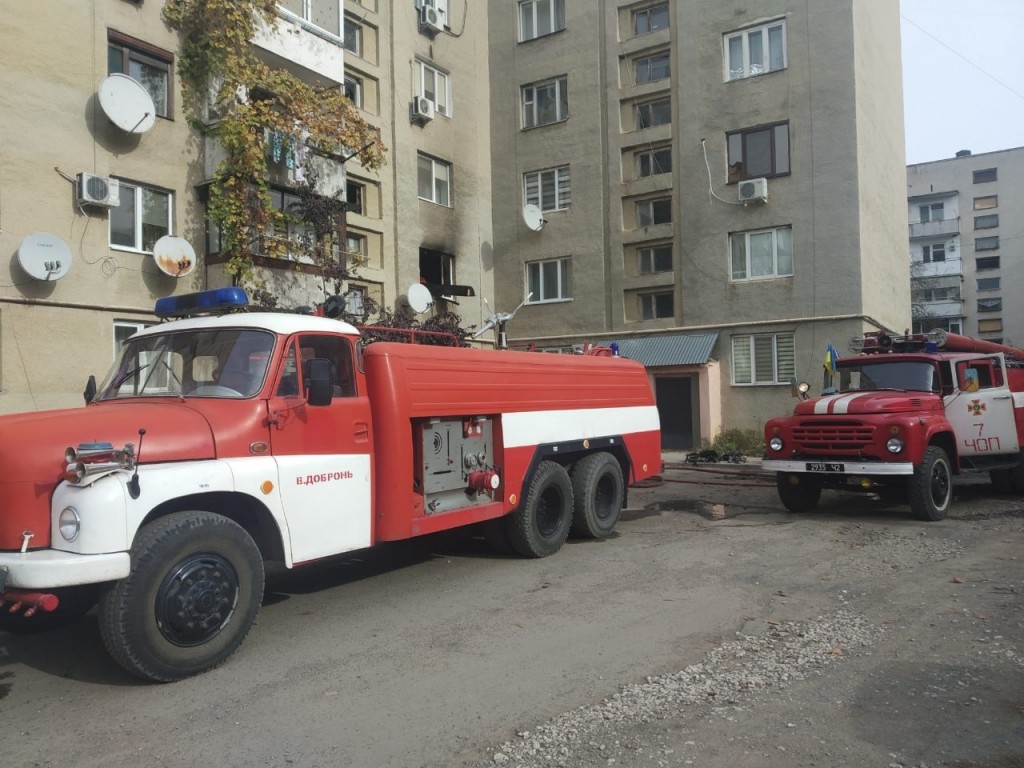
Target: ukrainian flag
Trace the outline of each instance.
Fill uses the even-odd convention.
[[[827,373],[832,377],[837,371],[837,363],[839,359],[839,354],[833,344],[829,340],[827,347],[826,353],[823,365]]]

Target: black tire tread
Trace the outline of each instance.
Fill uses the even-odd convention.
[[[516,553],[524,557],[539,558],[551,555],[558,551],[567,539],[572,522],[573,489],[569,474],[562,465],[545,459],[538,464],[519,508],[510,515],[507,529],[509,542]],[[543,497],[549,489],[554,490],[561,496],[562,514],[556,531],[550,536],[541,535],[537,523],[537,512]]]
[[[613,532],[621,514],[624,485],[622,469],[617,459],[609,452],[597,452],[588,455],[576,462],[570,474],[572,482],[574,495],[573,516],[570,534],[577,538],[604,539]],[[613,493],[616,497],[613,510],[605,519],[600,516],[596,503],[599,486],[603,478],[611,476],[614,487]]]
[[[941,447],[933,445],[927,448],[920,465],[916,467],[908,483],[911,510],[918,519],[929,521],[937,521],[945,518],[952,503],[952,471],[949,459],[945,451]],[[944,463],[947,474],[949,487],[947,497],[944,505],[940,507],[936,506],[932,497],[931,488],[931,477],[933,465],[940,461]]]

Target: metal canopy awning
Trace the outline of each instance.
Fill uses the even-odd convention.
[[[705,333],[664,335],[638,338],[630,338],[618,341],[620,356],[636,360],[647,367],[706,365],[710,357],[718,337],[718,332]]]

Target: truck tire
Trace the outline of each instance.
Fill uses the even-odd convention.
[[[795,513],[807,512],[813,510],[818,504],[821,494],[821,483],[810,474],[798,474],[779,472],[776,479],[779,498],[788,511]],[[794,478],[797,482],[790,482]]]
[[[509,541],[515,552],[525,557],[539,558],[551,555],[558,551],[566,540],[571,526],[573,505],[573,489],[571,480],[565,468],[553,461],[542,461],[536,468],[521,506],[511,515],[508,527]]]
[[[574,503],[570,534],[578,538],[602,539],[610,535],[617,524],[621,513],[624,487],[622,470],[617,459],[607,452],[598,452],[589,455],[575,463],[571,473]]]
[[[1006,492],[1024,496],[1024,451],[1021,451],[1018,464],[1014,467],[1006,470],[1008,488]]]
[[[915,468],[914,473],[909,482],[910,509],[919,520],[936,521],[946,517],[952,500],[952,474],[949,460],[944,450],[937,446],[930,446],[926,450],[921,464]]]
[[[264,587],[264,565],[256,544],[241,526],[222,516],[202,511],[185,511],[162,517],[141,530],[131,551],[132,568],[128,576],[115,583],[100,596],[99,624],[103,641],[112,658],[127,671],[150,681],[170,682],[206,671],[222,663],[237,649],[253,625],[261,605]]]
[[[33,615],[25,618],[23,610],[13,614],[9,612],[9,605],[0,606],[0,630],[19,635],[28,635],[69,625],[79,620],[96,604],[99,591],[98,584],[85,585],[60,588],[46,591],[56,595],[59,601],[57,608],[52,612],[38,611]]]

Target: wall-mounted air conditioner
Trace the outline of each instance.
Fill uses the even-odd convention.
[[[445,12],[430,5],[424,4],[419,11],[420,30],[425,31],[431,34],[436,34],[444,31],[445,25]]]
[[[77,201],[79,205],[87,205],[107,207],[115,207],[119,205],[119,184],[117,180],[82,172],[77,175],[76,184]]]
[[[410,108],[411,118],[412,122],[423,124],[433,119],[434,113],[434,105],[430,100],[424,97],[417,97],[412,100]]]
[[[756,201],[761,202],[766,202],[768,194],[766,178],[756,178],[739,182],[738,187],[738,198],[740,202],[748,203]]]

